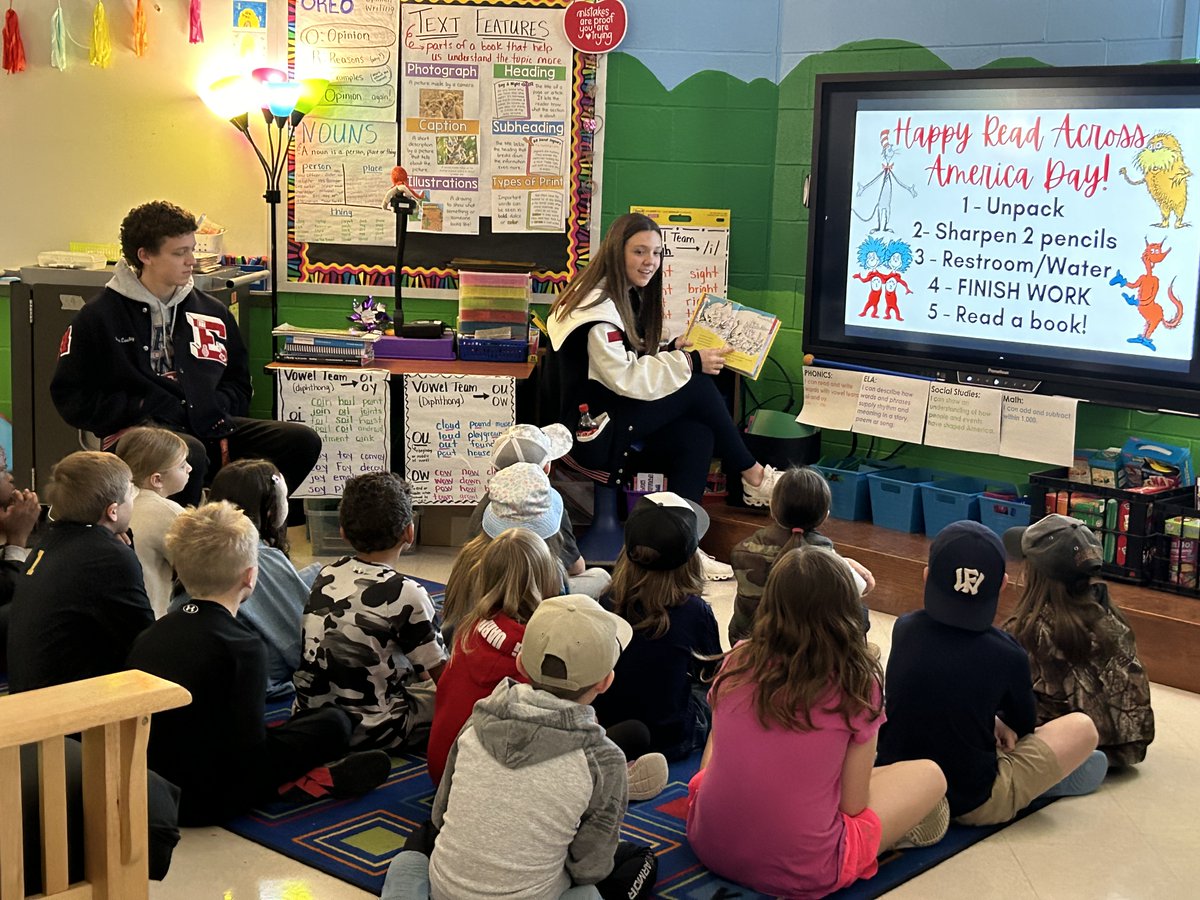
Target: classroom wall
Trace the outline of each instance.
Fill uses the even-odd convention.
[[[818,71],[900,71],[1005,64],[1097,65],[1142,63],[1195,57],[1200,0],[820,0],[626,0],[631,28],[621,51],[610,55],[601,213],[604,224],[633,204],[727,207],[733,211],[730,292],[738,299],[776,311],[785,324],[773,355],[798,385],[808,215],[798,200],[810,158],[813,77]],[[260,254],[268,244],[261,174],[241,135],[209,113],[195,93],[231,40],[218,2],[206,4],[206,45],[187,45],[186,3],[170,3],[151,15],[149,55],[137,60],[129,48],[129,11],[124,4],[108,4],[115,58],[109,70],[92,69],[76,47],[67,73],[48,68],[49,12],[17,0],[31,70],[0,80],[0,121],[6,135],[5,215],[0,217],[0,265],[28,263],[40,248],[62,247],[71,239],[114,240],[116,224],[134,201],[166,195],[229,226],[226,245],[234,253]],[[1200,448],[1200,427],[1193,420],[1084,405],[1080,411],[1079,444],[1092,446],[1118,442],[1131,431]],[[905,451],[902,460],[1018,479],[1037,464],[918,447]],[[341,325],[348,310],[348,298],[283,293],[282,315],[298,324]],[[773,368],[752,390],[773,409],[785,406],[789,387]],[[256,373],[269,351],[261,308],[247,310]],[[73,36],[88,39],[92,2],[63,0]],[[428,300],[414,304],[409,314],[453,319],[453,304]],[[257,376],[256,414],[269,414],[265,377]],[[0,411],[11,406],[7,365],[0,368]],[[826,432],[825,445],[834,453],[849,446],[849,435]],[[73,140],[55,139],[50,123],[68,121]],[[276,39],[285,0],[270,0]]]

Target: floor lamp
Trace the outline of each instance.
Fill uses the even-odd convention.
[[[296,127],[306,114],[319,104],[329,82],[325,79],[290,80],[284,71],[272,68],[258,68],[248,75],[227,76],[211,84],[204,96],[206,104],[220,117],[229,121],[246,139],[254,151],[265,175],[266,187],[263,196],[269,207],[269,231],[270,235],[269,276],[271,322],[273,329],[278,323],[278,273],[277,209],[282,199],[281,187]],[[265,148],[256,142],[251,129],[252,113],[260,109],[264,122]],[[275,407],[275,385],[272,379],[272,407]]]

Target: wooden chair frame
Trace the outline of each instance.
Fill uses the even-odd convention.
[[[21,745],[38,744],[43,897],[61,900],[145,900],[149,893],[147,845],[147,779],[146,750],[152,713],[185,705],[192,700],[187,690],[173,683],[136,670],[0,697],[0,900],[24,899],[24,847],[20,755]],[[82,731],[85,881],[72,885],[68,883],[67,798],[64,737]]]

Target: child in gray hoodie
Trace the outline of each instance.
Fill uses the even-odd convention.
[[[487,699],[480,700],[451,751],[433,806],[432,823],[437,832],[431,858],[409,849],[395,858],[385,881],[382,900],[425,898],[463,900],[519,896],[531,900],[550,900],[606,897],[638,898],[651,896],[658,865],[650,847],[617,841],[627,802],[626,758],[597,723],[590,702],[612,684],[614,663],[632,636],[631,626],[584,595],[568,595],[544,600],[528,622],[517,666],[531,681],[527,686],[506,678]]]

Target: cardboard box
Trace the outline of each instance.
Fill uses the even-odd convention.
[[[420,527],[417,539],[418,544],[424,546],[441,546],[456,547],[461,546],[469,540],[468,527],[473,506],[439,506],[423,506],[420,511]]]

